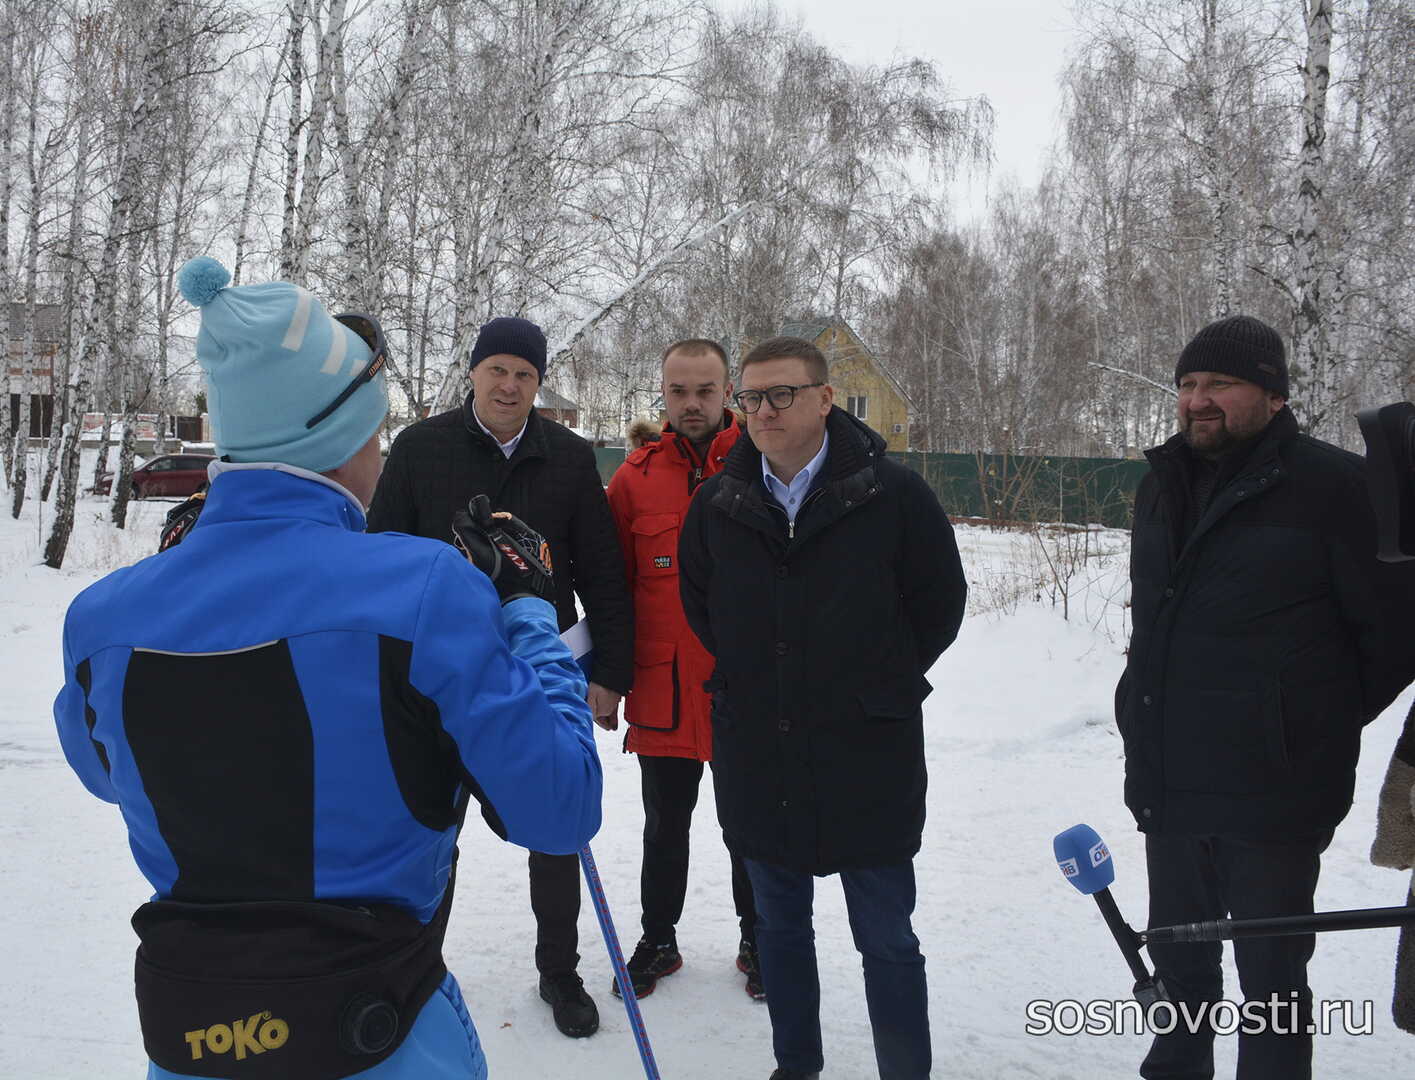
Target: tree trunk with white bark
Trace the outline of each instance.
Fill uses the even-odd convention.
[[[1295,291],[1297,299],[1293,328],[1293,365],[1300,379],[1299,414],[1308,430],[1317,434],[1342,397],[1340,375],[1330,349],[1329,321],[1334,312],[1332,295],[1333,277],[1326,245],[1325,167],[1323,150],[1326,139],[1326,114],[1333,29],[1332,0],[1306,0],[1307,51],[1303,67],[1302,138],[1298,170],[1297,223],[1291,235],[1296,266]]]
[[[330,0],[327,22],[323,31],[319,36],[318,65],[307,124],[305,152],[302,168],[303,177],[292,255],[293,271],[287,279],[304,286],[308,279],[309,261],[318,215],[318,200],[322,179],[326,119],[331,111],[334,94],[334,73],[337,48],[342,48],[345,18],[346,0]],[[317,8],[311,17],[318,26]]]
[[[241,285],[246,249],[250,239],[248,233],[256,192],[260,161],[264,152],[266,135],[274,101],[280,87],[284,56],[278,63],[267,90],[259,120],[254,135],[241,206],[237,218],[235,252],[232,269],[232,286]]]
[[[70,402],[70,417],[74,419],[65,434],[59,505],[46,546],[45,564],[54,569],[62,568],[72,530],[74,505],[77,496],[82,405],[87,400],[90,381],[103,353],[114,354],[116,283],[120,253],[140,196],[140,148],[159,106],[161,88],[165,74],[161,57],[154,54],[146,35],[139,67],[142,72],[138,96],[126,119],[119,151],[122,162],[113,186],[103,247],[94,288],[94,299],[86,322],[80,359],[77,363]],[[178,0],[165,0],[153,14],[152,26],[161,27],[173,20],[172,7]],[[107,435],[110,430],[111,414],[105,412],[105,436],[100,448],[99,471],[106,456]]]
[[[25,224],[25,250],[26,258],[24,300],[21,322],[21,405],[18,418],[17,453],[12,480],[13,485],[12,516],[18,519],[22,511],[28,481],[29,441],[32,422],[31,406],[38,389],[36,374],[35,314],[38,297],[40,222],[44,208],[42,190],[56,142],[52,137],[43,148],[39,146],[39,117],[41,85],[48,48],[38,43],[29,57],[29,69],[25,160],[28,189]]]
[[[14,464],[14,433],[11,429],[10,397],[13,329],[9,324],[13,291],[9,246],[10,206],[13,193],[11,159],[18,91],[16,54],[17,18],[7,9],[0,35],[0,61],[0,144],[0,329],[5,333],[0,362],[0,405],[0,463],[6,483],[10,481]]]
[[[61,298],[64,326],[61,347],[62,392],[56,396],[42,496],[47,502],[60,459],[60,453],[71,433],[80,430],[85,401],[72,399],[78,374],[81,327],[84,320],[79,291],[79,260],[82,247],[84,213],[88,199],[88,176],[91,132],[94,110],[88,107],[89,65],[83,42],[79,41],[75,48],[78,70],[73,92],[76,100],[70,106],[78,116],[74,178],[68,213],[68,235],[64,254]]]
[[[294,281],[298,265],[297,246],[299,235],[298,228],[300,149],[300,134],[305,122],[303,114],[304,69],[303,62],[303,37],[308,0],[292,0],[287,34],[286,69],[290,94],[288,123],[284,148],[285,165],[279,275],[282,280]],[[252,172],[256,168],[253,159]]]

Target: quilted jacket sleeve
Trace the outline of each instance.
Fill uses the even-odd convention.
[[[373,533],[394,531],[419,536],[417,509],[411,483],[412,453],[406,430],[393,443],[367,513],[367,531]]]

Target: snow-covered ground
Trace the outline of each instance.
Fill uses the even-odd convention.
[[[929,675],[935,689],[928,702],[929,822],[920,856],[917,928],[928,957],[937,1078],[1084,1080],[1135,1076],[1147,1040],[1140,1036],[1027,1036],[1026,1004],[1033,999],[1125,999],[1131,980],[1091,901],[1065,885],[1052,860],[1051,837],[1077,821],[1092,824],[1110,843],[1119,876],[1113,892],[1132,925],[1145,921],[1143,846],[1123,805],[1121,747],[1110,716],[1112,687],[1123,663],[1125,533],[1091,534],[1090,550],[1102,552],[1070,579],[1068,621],[1037,539],[963,528],[960,536],[975,595],[958,641]],[[142,1076],[143,1059],[131,989],[131,911],[147,898],[115,809],[88,796],[64,764],[53,731],[49,705],[60,681],[60,622],[69,599],[107,570],[150,553],[167,503],[134,502],[125,534],[106,526],[106,501],[85,499],[66,568],[58,573],[39,566],[44,534],[32,501],[19,521],[0,519],[0,1033],[0,1077],[68,1080]],[[587,899],[581,918],[582,971],[601,1008],[602,1032],[589,1040],[565,1040],[536,995],[524,852],[500,843],[474,819],[464,833],[462,870],[445,955],[463,985],[496,1079],[630,1080],[641,1072],[622,1008],[607,992],[611,970]],[[745,996],[733,964],[737,939],[724,854],[706,781],[695,822],[692,878],[679,936],[686,965],[641,1005],[666,1080],[765,1078],[772,1066],[767,1010]],[[1319,944],[1311,975],[1318,999],[1373,1000],[1374,1034],[1318,1038],[1315,1074],[1336,1080],[1408,1077],[1415,1044],[1388,1019],[1395,930],[1326,935]],[[1379,782],[1410,694],[1368,729],[1354,808],[1325,859],[1317,907],[1329,909],[1396,904],[1404,898],[1405,877],[1367,864]],[[860,974],[836,880],[817,886],[817,922],[829,1078],[875,1076]],[[593,846],[625,947],[636,939],[640,809],[637,765],[619,751],[623,736],[599,733],[607,780],[604,825]],[[1219,1039],[1219,1075],[1232,1075],[1237,1039]],[[1066,547],[1059,533],[1050,541],[1053,563]]]

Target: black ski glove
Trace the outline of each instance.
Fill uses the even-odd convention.
[[[193,496],[170,511],[166,517],[160,539],[158,552],[165,551],[181,542],[196,522],[203,509],[208,490],[204,484]]]
[[[542,536],[516,517],[506,512],[491,513],[488,496],[478,494],[469,502],[467,510],[456,511],[452,523],[454,543],[470,562],[488,576],[497,590],[503,605],[514,599],[531,596],[554,602],[551,560],[548,544]]]

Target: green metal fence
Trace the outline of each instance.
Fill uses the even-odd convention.
[[[624,462],[626,455],[624,447],[595,447],[594,451],[599,472],[603,481],[607,485],[617,468]]]
[[[900,452],[888,456],[922,475],[951,517],[977,517],[1014,521],[1036,521],[1096,524],[1124,528],[1130,527],[1135,491],[1148,466],[1145,461],[1075,457]],[[624,459],[624,450],[616,448],[595,448],[598,469],[606,483]]]
[[[1131,521],[1135,492],[1149,465],[1143,461],[1112,459],[987,454],[895,453],[888,455],[923,476],[950,515],[1019,521],[1062,522],[1128,528]]]

